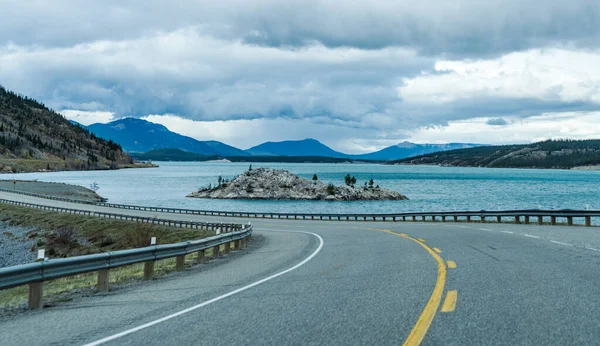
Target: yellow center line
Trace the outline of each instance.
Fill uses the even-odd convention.
[[[421,238],[417,238],[417,240],[419,240],[421,242],[425,243],[425,240]]]
[[[433,250],[428,246],[422,242],[405,234],[401,234],[395,233],[389,230],[385,230],[377,229],[380,231],[405,238],[415,242],[425,249],[435,260],[438,265],[438,272],[435,286],[431,296],[413,328],[403,345],[406,346],[415,346],[421,344],[435,316],[440,305],[444,290],[444,287],[446,279],[446,266],[444,260]]]
[[[434,246],[433,250],[438,253],[442,253],[442,252],[439,248],[435,247]]]
[[[441,309],[441,312],[450,312],[454,311],[456,307],[457,295],[457,291],[455,290],[449,290],[447,293],[446,298]]]
[[[457,268],[456,267],[456,263],[454,261],[450,260],[448,260],[447,263],[447,267],[451,269]]]

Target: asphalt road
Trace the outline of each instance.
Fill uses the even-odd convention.
[[[45,344],[87,344],[97,342],[118,345],[253,344],[324,344],[329,345],[378,344],[471,345],[539,345],[598,344],[600,339],[600,311],[596,303],[600,293],[600,233],[597,228],[501,224],[344,222],[217,218],[221,221],[252,222],[257,232],[249,249],[166,278],[60,304],[46,309],[24,313],[0,322],[0,345]],[[77,205],[0,192],[0,197],[28,202],[152,217],[154,212],[130,211],[85,205]],[[159,217],[180,218],[186,220],[217,220],[211,217],[159,213]]]

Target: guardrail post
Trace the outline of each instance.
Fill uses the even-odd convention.
[[[466,219],[467,217],[467,222],[470,223],[471,221],[471,216],[467,216]]]
[[[239,239],[234,241],[234,246],[236,251],[239,250],[240,250],[240,241]]]
[[[520,224],[520,216],[515,216],[515,222],[516,224]]]
[[[219,257],[220,245],[218,245],[213,247],[213,259],[217,259]]]
[[[556,216],[551,216],[551,225],[556,225]]]
[[[176,271],[180,272],[184,270],[185,262],[185,255],[181,255],[176,257]]]
[[[144,262],[144,280],[153,280],[154,268],[155,261],[148,261]]]
[[[497,216],[497,223],[501,223],[502,221],[502,217],[501,216]]]
[[[201,250],[197,252],[199,253],[198,254],[197,261],[199,264],[204,264],[205,262],[205,250]]]
[[[230,254],[231,250],[231,242],[228,242],[224,244],[224,252],[226,255]]]
[[[573,224],[573,218],[572,216],[568,216],[567,218],[567,222],[568,226],[572,226]]]
[[[458,222],[458,216],[456,215],[453,216],[453,221],[456,222]]]
[[[591,227],[591,217],[589,216],[585,216],[585,226],[587,227]]]
[[[36,282],[29,284],[28,309],[39,309],[43,307],[43,282]]]
[[[526,224],[530,224],[530,221],[529,216],[524,216],[524,223]]]
[[[99,270],[97,276],[97,285],[96,287],[99,292],[108,292],[109,290],[109,273],[108,269],[102,269],[104,270]]]
[[[538,219],[537,223],[540,225],[544,224],[543,223],[543,218],[542,216],[538,216],[537,219]]]

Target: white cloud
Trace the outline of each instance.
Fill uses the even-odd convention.
[[[452,121],[446,126],[427,127],[421,128],[411,134],[410,140],[419,143],[433,143],[466,142],[487,144],[525,143],[553,139],[600,139],[600,112],[565,112],[563,113],[548,113],[523,119],[516,117],[507,117],[507,125],[502,126],[486,124],[491,118],[475,118],[466,120]]]
[[[96,123],[107,123],[114,120],[114,115],[112,112],[96,111],[69,110],[64,110],[60,112],[60,113],[70,120],[73,120],[83,125],[88,125]]]
[[[576,51],[560,49],[539,49],[507,54],[496,59],[480,60],[438,61],[435,65],[435,73],[425,74],[411,78],[404,78],[403,85],[398,88],[399,95],[404,101],[414,103],[447,103],[466,99],[489,98],[528,98],[551,101],[574,102],[592,102],[600,105],[600,51]]]

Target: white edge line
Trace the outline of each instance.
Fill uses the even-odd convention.
[[[526,234],[521,234],[525,237],[533,238],[538,239],[540,239],[540,237],[538,236]]]
[[[573,247],[574,245],[566,243],[553,240],[550,240],[551,243],[555,243],[556,244],[568,246]]]
[[[514,234],[514,232],[510,231],[501,231],[499,232],[510,234]]]
[[[90,343],[83,345],[86,346],[93,346],[102,344],[125,336],[163,322],[198,309],[221,300],[254,287],[292,271],[304,265],[317,255],[321,250],[324,244],[323,239],[317,233],[298,231],[281,231],[279,232],[302,233],[312,235],[318,238],[320,242],[319,246],[314,252],[301,262],[292,267],[280,272],[225,294],[188,308],[175,313],[136,327],[113,335]]]
[[[483,231],[492,232],[496,232],[490,229],[484,228],[483,228],[479,228],[479,230]]]

